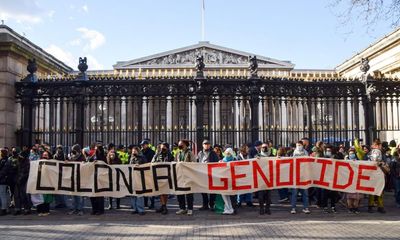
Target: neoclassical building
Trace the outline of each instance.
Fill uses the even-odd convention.
[[[205,41],[189,46],[136,59],[117,62],[110,70],[76,71],[4,25],[0,25],[0,117],[0,146],[11,146],[21,141],[20,136],[28,136],[37,142],[47,142],[53,145],[60,143],[69,145],[77,141],[86,144],[100,139],[107,143],[126,144],[147,137],[155,142],[164,141],[174,142],[181,138],[195,139],[199,133],[217,143],[238,145],[256,138],[264,140],[271,139],[278,145],[286,145],[304,136],[310,137],[313,141],[320,140],[339,143],[350,143],[355,137],[365,139],[371,131],[383,139],[400,139],[400,129],[398,108],[399,100],[398,95],[377,97],[372,108],[367,104],[367,98],[360,93],[364,90],[370,97],[370,84],[361,85],[360,77],[370,75],[377,78],[396,77],[399,71],[397,57],[400,52],[398,46],[400,39],[398,29],[334,69],[296,69],[294,64],[289,61],[279,60],[212,44]],[[33,89],[38,98],[32,98],[32,105],[22,104],[25,98],[21,95],[25,87],[19,84],[16,93],[13,86],[15,82],[32,79],[26,69],[28,59],[36,59],[38,69],[34,74],[39,80]],[[202,87],[191,84],[197,73],[195,66],[197,56],[203,56],[205,67],[203,71],[205,81],[209,86],[203,94],[206,99],[199,110],[197,90]],[[257,104],[254,105],[251,87],[246,81],[249,77],[249,56],[256,56],[258,65],[257,72]],[[88,80],[90,86],[84,89],[83,105],[78,105],[75,94],[67,95],[69,88],[62,89],[70,83],[82,79]],[[365,72],[360,71],[361,58],[368,59],[370,69]],[[369,117],[365,109],[372,109],[378,113]],[[31,123],[25,117],[31,113]],[[24,131],[30,131],[30,135],[22,135]],[[374,128],[369,127],[372,120]]]

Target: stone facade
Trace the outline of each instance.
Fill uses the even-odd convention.
[[[21,36],[5,25],[0,25],[0,146],[12,146],[17,143],[16,132],[21,124],[21,112],[19,108],[19,104],[16,104],[14,84],[24,78],[28,73],[26,69],[27,65],[29,59],[35,58],[38,63],[38,69],[37,74],[47,75],[48,74],[64,74],[73,70],[26,39]]]

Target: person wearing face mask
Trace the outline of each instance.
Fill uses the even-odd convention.
[[[360,201],[363,197],[364,196],[360,193],[346,193],[346,198],[348,210],[349,213],[359,214],[360,212],[358,208],[359,206]],[[348,152],[348,155],[345,156],[345,160],[348,161],[358,161],[356,153],[354,146],[353,148],[350,148]]]
[[[72,205],[73,209],[68,213],[68,215],[72,215],[75,214],[79,216],[81,216],[83,215],[84,197],[78,196],[72,196]],[[67,162],[85,162],[85,158],[83,154],[82,155],[82,150],[79,144],[74,144],[71,149],[71,153],[68,156]]]
[[[291,214],[296,214],[296,205],[298,192],[300,192],[300,193],[302,197],[303,207],[303,211],[306,215],[311,213],[308,207],[309,203],[308,193],[307,189],[300,189],[294,188],[290,191],[292,192],[291,199]],[[296,144],[296,148],[293,152],[293,157],[309,156],[308,152],[304,149],[303,142],[299,140]]]
[[[189,148],[189,141],[184,139],[179,141],[178,146],[179,150],[180,150],[177,154],[175,160],[178,162],[196,162],[196,158]],[[175,213],[178,215],[187,214],[188,216],[192,216],[193,214],[193,193],[189,193],[191,194],[187,194],[177,195],[180,209]]]
[[[336,207],[336,202],[338,198],[338,192],[336,191],[325,189],[320,189],[321,193],[321,207],[323,208],[323,212],[326,213],[335,213],[337,212]],[[335,158],[335,154],[333,154],[333,147],[329,145],[325,147],[324,158],[331,158],[331,159]],[[328,201],[330,201],[330,210],[329,212],[328,205]]]
[[[173,162],[174,160],[174,158],[172,154],[169,149],[169,144],[165,142],[164,142],[160,144],[160,151],[154,156],[152,161],[153,163],[164,162]],[[165,194],[158,196],[160,197],[160,201],[161,207],[155,211],[158,213],[162,213],[160,214],[164,215],[168,214],[167,203],[168,199],[168,195],[166,194]]]
[[[143,215],[145,214],[144,205],[144,197],[140,196],[132,196],[131,200],[131,204],[132,208],[133,209],[132,214],[136,214]],[[148,162],[145,156],[143,156],[139,148],[137,147],[133,147],[131,157],[129,163],[131,165],[139,165],[148,163]]]
[[[258,194],[259,206],[259,214],[262,215],[266,214],[270,215],[271,213],[270,208],[271,200],[270,191],[268,190],[261,190],[256,192],[257,196]],[[273,155],[270,148],[269,147],[268,143],[263,143],[261,147],[261,150],[259,154],[258,153],[258,157],[272,157]]]
[[[109,151],[107,155],[107,164],[112,165],[122,164],[122,162],[120,158],[119,159],[119,154],[113,149]],[[113,209],[113,198],[111,197],[109,197],[109,206],[106,208],[109,210]],[[120,198],[115,198],[116,202],[116,209],[120,209]]]
[[[237,206],[240,207],[242,206],[240,205],[244,202],[249,206],[251,207],[254,206],[253,203],[253,193],[248,193],[244,194],[241,194],[237,196]],[[237,157],[237,160],[244,160],[249,159],[249,155],[250,147],[252,147],[247,144],[245,144],[240,147],[239,153]]]
[[[221,195],[224,202],[224,209],[223,214],[227,215],[231,215],[235,213],[234,209],[232,205],[231,196],[229,195]],[[232,148],[227,148],[224,152],[224,158],[220,161],[223,162],[228,162],[235,161],[234,152]]]
[[[202,144],[203,149],[199,152],[197,157],[197,161],[201,163],[216,162],[220,161],[219,160],[217,154],[212,150],[210,141],[208,140],[204,140]],[[202,211],[210,209],[214,209],[214,207],[216,196],[217,195],[213,194],[202,193],[202,207],[198,210]]]
[[[390,169],[386,162],[385,163],[383,159],[382,148],[381,143],[379,139],[375,139],[371,147],[371,150],[368,155],[370,161],[372,161],[376,163],[378,167],[380,167],[385,174],[387,174],[390,170]],[[368,206],[368,212],[373,214],[374,210],[373,209],[376,202],[378,207],[377,211],[380,213],[386,213],[384,206],[383,197],[384,191],[381,192],[383,193],[379,196],[370,195],[369,197]]]

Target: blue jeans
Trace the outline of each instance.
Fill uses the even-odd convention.
[[[9,200],[9,194],[7,190],[7,185],[0,185],[0,204],[1,210],[6,210],[8,208]]]
[[[55,204],[58,205],[62,205],[66,206],[66,196],[64,195],[55,195]]]
[[[400,208],[400,177],[398,177],[397,179],[396,177],[395,184],[395,197],[396,203]]]
[[[132,208],[135,211],[140,212],[138,213],[144,212],[144,197],[141,197],[133,196],[131,200]]]
[[[245,194],[237,195],[237,202],[240,203],[244,203],[242,202],[248,203],[252,203],[253,201],[253,193],[247,193]]]
[[[300,192],[302,196],[303,207],[306,208],[308,208],[309,203],[308,200],[308,190],[306,189],[298,189],[294,188],[290,191],[292,192],[291,201],[291,206],[292,208],[296,208],[297,197],[297,193]]]
[[[84,202],[84,197],[78,196],[73,196],[73,210],[81,211],[83,210]]]
[[[282,188],[284,189],[278,189],[279,196],[280,200],[287,198],[288,198],[288,196],[289,190],[286,188]]]

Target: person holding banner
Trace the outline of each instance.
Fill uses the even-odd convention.
[[[360,193],[346,193],[347,206],[348,208],[349,213],[359,214],[360,212],[358,208],[359,206],[360,200],[362,199],[363,195]],[[348,155],[345,156],[345,160],[350,161],[358,161],[356,151],[354,147],[352,148],[350,148],[348,152]]]
[[[223,194],[224,195],[221,195],[224,202],[224,210],[222,214],[227,215],[232,215],[235,213],[234,209],[232,205],[231,197],[232,196]],[[223,162],[228,162],[235,161],[234,152],[232,148],[227,148],[224,152],[224,158],[220,161]]]
[[[270,215],[271,214],[270,207],[271,202],[271,198],[270,194],[271,194],[269,190],[261,190],[257,192],[259,204],[259,214],[262,215],[266,214]],[[272,150],[269,147],[268,143],[263,143],[262,145],[260,155],[259,153],[258,157],[269,157],[273,156]]]
[[[118,157],[121,156],[114,150],[116,149],[111,149],[113,150],[109,150],[109,151],[107,154],[107,164],[112,165],[117,164],[122,164],[122,160]],[[112,204],[113,202],[113,198],[111,197],[109,197],[109,205],[107,209],[110,210],[113,208]],[[116,209],[120,209],[120,198],[115,198],[116,202]]]
[[[43,199],[42,203],[37,205],[37,208],[38,216],[48,216],[50,213],[50,203],[53,202],[53,195],[49,194],[43,194]],[[45,159],[48,160],[50,159],[51,153],[47,150],[43,152],[41,159]]]
[[[306,215],[311,213],[308,207],[309,204],[308,193],[307,189],[301,189],[293,188],[291,192],[292,193],[291,198],[291,214],[296,214],[296,209],[297,195],[299,191],[302,197],[303,207],[303,211]],[[303,142],[299,140],[296,144],[296,148],[293,153],[293,157],[308,156],[308,152],[304,149]]]
[[[91,215],[100,215],[104,214],[104,197],[90,197],[90,199],[92,207],[92,211]],[[97,162],[95,161],[99,161],[106,162],[106,157],[104,148],[101,143],[97,143],[96,146],[95,150],[96,150],[94,155],[93,158],[90,158],[90,161]]]
[[[370,161],[373,161],[377,163],[377,164],[385,174],[389,173],[390,169],[387,163],[383,161],[383,156],[381,148],[381,143],[379,139],[375,139],[371,147],[371,151],[368,155]],[[377,202],[377,207],[378,207],[377,211],[381,213],[386,213],[385,208],[384,210],[383,195],[383,190],[380,196],[369,195],[368,208],[368,212],[373,214],[374,210],[373,209],[375,202]]]
[[[152,160],[155,154],[155,151],[153,150],[154,146],[151,145],[149,139],[145,139],[140,143],[141,147],[141,154],[145,157],[146,161],[146,163],[150,163]],[[154,202],[155,198],[153,197],[144,197],[144,203],[145,207],[149,207],[149,209],[154,209]],[[150,206],[148,206],[148,199],[150,199]]]
[[[248,206],[253,206],[253,193],[244,193],[246,194],[241,194],[237,196],[237,203],[238,207],[241,207],[242,202],[246,202]],[[240,147],[238,157],[237,155],[237,160],[245,160],[250,159],[249,154],[250,147],[246,144],[245,144]]]
[[[144,197],[140,196],[132,196],[131,200],[131,204],[132,208],[133,209],[132,214],[136,214],[143,215],[145,214],[144,207]],[[147,159],[142,155],[139,148],[137,147],[133,147],[132,149],[132,153],[131,158],[129,162],[129,164],[134,165],[139,165],[147,163]]]
[[[336,213],[336,201],[338,198],[338,192],[332,190],[324,189],[320,189],[321,193],[321,199],[323,210],[324,213],[328,213],[330,212],[328,206],[328,199],[330,202],[330,208],[332,213]],[[328,144],[325,148],[324,154],[324,158],[334,158],[333,151],[333,147],[329,145]]]
[[[203,163],[214,162],[218,162],[219,160],[217,155],[211,148],[211,144],[208,140],[204,140],[202,144],[203,148],[198,154],[197,159],[197,161]],[[216,194],[212,194],[202,193],[202,207],[198,210],[204,210],[213,209],[214,207],[215,202]]]
[[[188,194],[178,195],[179,210],[175,213],[178,215],[187,214],[188,216],[192,216],[193,214],[193,193]],[[179,162],[196,162],[196,159],[194,155],[189,148],[189,140],[183,139],[185,140],[180,140],[178,144],[179,152],[176,157],[176,161]]]
[[[69,215],[78,214],[76,215],[81,216],[83,215],[84,197],[74,195],[72,198],[73,202],[73,209],[67,214]],[[83,156],[81,148],[79,144],[74,144],[71,149],[71,153],[69,154],[68,159],[67,161],[72,162],[85,162],[85,157]]]
[[[160,150],[153,158],[152,163],[167,162],[173,162],[174,160],[174,158],[172,154],[169,149],[169,144],[165,142],[164,142],[160,144]],[[164,215],[168,214],[167,203],[168,199],[168,195],[167,194],[163,194],[159,196],[160,198],[160,202],[161,206],[160,209],[157,209],[156,212],[161,214]]]

